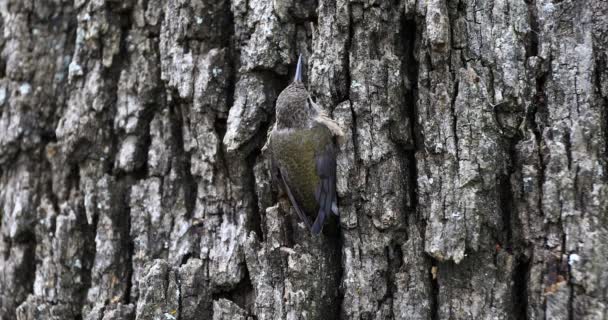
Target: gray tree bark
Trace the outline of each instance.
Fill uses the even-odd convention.
[[[531,0],[317,0],[120,0],[1,0],[0,11],[0,319],[260,319],[608,319],[608,1]],[[338,189],[341,214],[339,235],[312,237],[277,193],[268,173],[267,154],[262,150],[278,93],[289,83],[299,51],[305,56],[305,80],[316,101],[337,119],[347,133],[338,155]]]

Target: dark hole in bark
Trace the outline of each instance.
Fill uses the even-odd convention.
[[[238,305],[241,308],[251,314],[254,301],[254,297],[253,295],[254,291],[249,272],[247,268],[243,266],[245,273],[241,281],[233,288],[228,290],[216,292],[212,296],[213,301],[223,298],[231,301]]]
[[[438,271],[438,261],[434,259],[430,258],[431,262],[431,269],[429,270],[429,274],[431,286],[431,304],[430,308],[431,312],[431,320],[439,320],[439,294]],[[435,273],[432,272],[435,271]]]
[[[515,268],[513,274],[513,287],[512,291],[513,307],[514,318],[524,320],[528,319],[527,312],[527,303],[528,299],[527,288],[527,283],[529,275],[530,262],[526,257],[521,256],[517,259]]]

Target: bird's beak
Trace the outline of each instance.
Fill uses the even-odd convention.
[[[300,54],[298,60],[294,81],[295,82],[302,82],[302,54]]]

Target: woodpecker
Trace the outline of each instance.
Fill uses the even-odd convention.
[[[318,235],[322,230],[324,222],[332,212],[338,217],[336,186],[336,139],[343,136],[340,126],[325,113],[312,99],[302,81],[302,55],[298,60],[294,81],[282,91],[278,97],[276,104],[276,122],[271,132],[267,143],[271,158],[273,175],[283,191],[287,194],[292,205],[298,216],[314,235]]]

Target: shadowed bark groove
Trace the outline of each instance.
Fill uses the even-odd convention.
[[[98,0],[56,1],[6,0],[0,7],[0,319],[47,319],[231,319],[606,319],[608,278],[605,272],[608,200],[608,5],[605,1],[507,0],[350,1],[346,0],[267,1],[259,0]],[[271,180],[264,142],[273,123],[277,96],[291,80],[299,52],[304,55],[304,81],[314,100],[340,123],[346,134],[339,146],[337,187],[341,218],[329,222],[321,236],[313,238]]]

